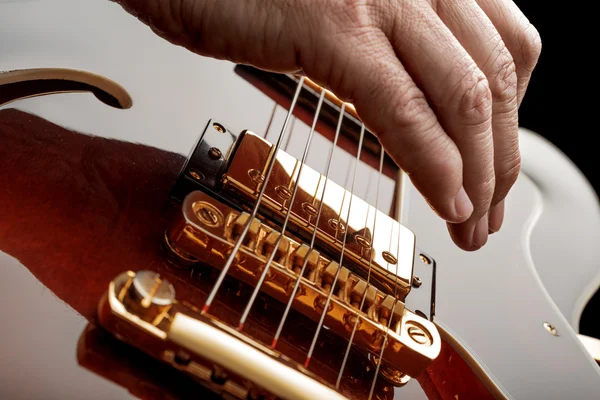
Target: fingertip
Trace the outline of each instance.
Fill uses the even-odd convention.
[[[452,221],[448,221],[451,222],[458,223],[466,221],[471,215],[474,209],[474,207],[471,201],[464,188],[465,187],[461,187],[454,199],[454,217]]]
[[[503,224],[505,207],[504,200],[503,200],[497,204],[490,209],[489,216],[489,222],[488,220],[489,228],[489,233],[492,234],[498,232]]]
[[[476,249],[483,247],[487,243],[488,237],[488,215],[486,214],[478,221],[474,228],[472,240],[472,246]]]
[[[469,227],[464,223],[459,224],[455,223],[447,222],[447,228],[451,238],[454,243],[461,249],[465,251],[473,251],[477,249],[472,246],[473,226]]]
[[[447,223],[447,228],[454,243],[460,248],[465,251],[475,251],[483,247],[487,243],[488,237],[488,216],[487,214],[478,220],[472,220],[462,223]]]

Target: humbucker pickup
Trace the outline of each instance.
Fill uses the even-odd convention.
[[[391,218],[306,165],[298,178],[300,162],[280,149],[276,156],[276,160],[261,203],[260,212],[268,223],[282,222],[290,206],[289,202],[293,187],[297,183],[298,189],[294,202],[291,206],[290,220],[286,231],[308,241],[312,235],[317,221],[317,247],[334,259],[340,254],[343,245],[342,241],[345,236],[344,265],[355,274],[366,279],[370,274],[370,282],[382,292],[404,300],[411,289],[415,248],[415,237],[412,232]],[[248,210],[253,206],[264,179],[266,166],[273,155],[274,146],[265,140],[249,131],[245,131],[238,137],[220,123],[211,121],[206,128],[194,153],[189,159],[172,193],[180,201],[193,190],[202,190],[214,196],[218,195],[224,203],[240,210]],[[322,199],[321,216],[316,217]],[[351,203],[351,213],[347,209]]]

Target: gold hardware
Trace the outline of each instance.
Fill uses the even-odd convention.
[[[311,204],[307,202],[304,202],[302,205],[302,209],[308,214],[314,217],[315,216],[318,214],[318,210]]]
[[[211,158],[213,160],[217,160],[221,158],[222,157],[222,153],[221,152],[218,148],[214,147],[211,147],[208,152],[209,158]]]
[[[364,249],[368,249],[371,247],[371,243],[365,236],[357,234],[356,236],[355,234],[355,239],[359,245],[361,245]]]
[[[192,169],[193,170],[189,170],[188,173],[190,176],[196,180],[200,180],[204,179],[204,177],[202,173]]]
[[[421,325],[413,321],[410,321],[405,324],[405,328],[410,338],[420,345],[427,346],[432,346],[432,339],[428,331]]]
[[[297,274],[299,274],[304,263],[307,257],[308,257],[307,265],[306,269],[310,272],[314,271],[318,264],[319,260],[319,252],[315,250],[311,250],[306,244],[302,244],[294,251],[293,256],[293,271]]]
[[[237,259],[229,275],[254,287],[272,251],[278,251],[269,269],[270,274],[260,290],[284,304],[289,300],[290,284],[300,278],[299,295],[292,300],[292,307],[309,318],[319,321],[328,296],[332,291],[332,296],[324,322],[332,332],[348,339],[350,335],[346,327],[349,315],[356,315],[361,320],[354,339],[354,346],[367,352],[379,351],[384,335],[388,332],[388,342],[382,358],[392,366],[413,377],[425,368],[439,353],[440,341],[435,328],[431,322],[406,309],[403,302],[394,299],[393,292],[387,294],[371,283],[367,285],[365,278],[316,251],[288,236],[284,236],[277,250],[273,247],[281,233],[255,218],[251,223],[248,233],[237,255]],[[167,232],[168,248],[195,258],[202,263],[218,269],[222,268],[241,231],[251,218],[247,212],[239,212],[211,198],[207,194],[197,191],[189,194],[182,204],[181,213]],[[224,216],[224,226],[212,227],[202,223],[192,206],[200,202],[209,202]],[[416,330],[407,331],[412,320],[414,326],[427,332],[428,341],[424,346],[410,336],[417,336]],[[307,276],[298,278],[299,270],[308,256]],[[391,329],[380,323],[380,315],[387,322],[392,317]],[[363,295],[366,296],[364,310],[358,310]],[[339,273],[336,287],[332,287],[334,276]],[[397,310],[391,315],[391,308]]]
[[[319,202],[323,193],[326,180],[321,174],[305,165],[300,176],[296,176],[299,161],[283,151],[279,151],[261,202],[260,214],[276,215],[283,219],[290,208],[290,213],[288,226],[306,240],[312,237],[319,207],[322,211],[318,223],[316,237],[320,247],[332,254],[339,254],[343,244],[338,236],[348,229],[349,238],[355,238],[345,243],[344,258],[345,266],[359,275],[365,276],[371,267],[371,281],[375,287],[388,294],[396,293],[399,299],[404,300],[411,289],[413,265],[415,252],[415,237],[412,232],[382,212],[373,210],[370,205],[331,181],[327,183],[322,206]],[[246,130],[240,137],[235,152],[231,158],[228,168],[222,176],[223,193],[244,201],[250,207],[256,200],[256,181],[264,182],[260,170],[264,168],[270,158],[275,156],[272,145],[262,138]],[[282,199],[280,186],[287,187],[293,181],[298,187],[294,204],[285,204],[288,200]],[[389,263],[383,255],[384,250],[395,255],[396,264]],[[349,215],[349,221],[340,220],[339,215],[346,215],[351,200],[352,211]],[[256,169],[248,170],[248,160],[253,160],[253,165],[257,165]],[[371,226],[375,217],[377,222],[376,226]],[[368,214],[369,218],[365,227],[365,218]]]
[[[155,327],[160,322],[172,305],[175,299],[175,292],[173,286],[167,281],[160,278],[159,274],[151,271],[141,271],[134,275],[130,275],[124,285],[118,297],[123,303],[127,309],[133,312],[138,313],[143,320],[149,322]]]
[[[226,129],[220,124],[216,122],[213,123],[213,128],[220,133],[225,133],[226,131]]]
[[[205,225],[213,227],[217,227],[223,225],[223,216],[220,211],[211,204],[204,201],[200,201],[193,204],[192,207],[196,213],[199,220]]]
[[[544,329],[549,333],[554,336],[559,336],[557,329],[551,324],[545,321],[544,320],[543,325]]]
[[[388,251],[383,251],[382,256],[387,263],[394,265],[398,262],[397,258],[392,254]]]
[[[275,190],[278,196],[283,200],[287,200],[291,199],[292,196],[292,192],[286,187],[282,185],[280,185],[276,187]]]
[[[332,218],[328,220],[328,224],[332,230],[339,234],[343,234],[345,231],[345,226],[342,222],[337,219]]]
[[[419,255],[421,256],[419,256],[422,262],[426,264],[431,264],[431,262],[429,258],[422,254]]]
[[[255,183],[259,184],[263,182],[264,182],[265,178],[264,176],[259,170],[255,169],[251,169],[249,170],[248,171],[248,175]]]
[[[396,387],[401,387],[407,384],[410,380],[409,376],[394,368],[389,366],[385,361],[379,369],[379,374],[387,381],[391,384]],[[375,368],[379,363],[379,358],[374,356],[370,356],[370,360]]]
[[[192,306],[176,300],[174,288],[151,271],[128,271],[117,276],[110,284],[98,307],[98,316],[101,325],[121,340],[132,345],[207,384],[229,398],[246,399],[251,397],[252,387],[248,387],[249,382],[262,388],[258,393],[267,399],[273,396],[307,400],[316,398],[342,400],[346,398],[323,383],[318,378],[278,352],[256,342],[210,317],[203,316]],[[163,318],[155,324],[148,323],[150,309],[132,306],[139,303],[140,295],[146,295],[155,290],[151,302],[170,307],[162,312]],[[121,302],[118,295],[125,290],[127,294]],[[158,289],[154,290],[157,279],[161,280]],[[124,290],[133,279],[128,289]]]

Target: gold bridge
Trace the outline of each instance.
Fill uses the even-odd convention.
[[[191,192],[183,202],[176,220],[167,231],[165,240],[169,249],[179,257],[175,262],[188,264],[199,263],[221,270],[246,223],[252,223],[229,274],[251,286],[256,286],[271,255],[276,252],[261,291],[286,304],[299,278],[300,285],[292,304],[293,309],[316,321],[320,319],[328,295],[332,295],[324,323],[339,336],[349,338],[357,320],[354,345],[365,352],[379,355],[385,334],[389,337],[382,357],[389,365],[411,376],[417,376],[439,352],[439,339],[432,323],[404,307],[404,300],[410,291],[415,251],[415,237],[413,232],[304,164],[300,175],[300,162],[283,151],[279,151],[261,202],[261,218],[250,222],[248,213],[233,208],[200,191]],[[265,168],[273,154],[274,145],[246,130],[239,138],[227,167],[221,177],[222,191],[229,198],[244,198],[248,209],[252,206],[265,180]],[[281,235],[274,221],[282,220],[290,209],[290,221],[277,249],[273,248]],[[413,325],[426,332],[421,343],[415,342],[406,332]],[[301,238],[314,233],[317,221],[317,244],[312,251]],[[346,237],[342,266],[337,263]],[[293,204],[289,205],[296,183],[298,187]],[[336,272],[341,268],[336,285],[332,287]],[[306,262],[304,277],[298,275]],[[347,221],[339,216],[349,216]]]
[[[302,265],[308,257],[306,274],[300,280],[300,287],[292,304],[293,308],[317,322],[323,312],[327,297],[332,292],[332,300],[329,304],[324,323],[338,335],[348,339],[358,319],[353,345],[378,357],[386,332],[387,342],[382,358],[391,366],[410,376],[417,376],[437,355],[440,343],[432,323],[405,308],[403,302],[367,283],[365,279],[342,266],[335,288],[331,286],[336,272],[340,267],[338,263],[288,236],[283,237],[277,250],[272,246],[282,233],[255,219],[229,273],[234,277],[252,286],[256,285],[272,252],[277,252],[261,291],[286,304],[292,292]],[[178,219],[167,232],[166,239],[169,249],[188,263],[199,262],[219,269],[223,267],[241,231],[250,218],[249,214],[237,212],[226,205],[216,202],[206,194],[198,191],[188,195],[184,202]],[[412,329],[420,329],[424,335],[417,341],[407,333]],[[363,309],[359,309],[362,297],[366,296]]]
[[[221,150],[205,132],[184,168],[172,193],[182,200],[163,239],[170,267],[161,271],[183,289],[183,297],[176,301],[173,288],[155,274],[152,282],[147,283],[148,272],[122,274],[114,280],[99,307],[100,323],[108,330],[121,339],[197,378],[216,391],[226,392],[236,398],[312,398],[302,393],[302,385],[284,385],[255,370],[281,367],[310,378],[310,393],[318,398],[335,398],[336,391],[350,398],[366,398],[369,386],[365,386],[365,365],[381,365],[380,373],[387,381],[376,386],[377,398],[390,400],[393,393],[388,385],[401,385],[422,373],[440,351],[442,342],[435,326],[422,312],[406,307],[411,286],[419,287],[422,281],[413,272],[416,250],[414,233],[304,164],[300,174],[300,162],[283,151],[274,154],[274,146],[247,130],[236,138],[219,123],[209,123],[207,129],[225,143]],[[228,272],[227,283],[216,298],[220,305],[203,312],[199,311],[216,278],[217,271],[222,270],[247,223],[249,228]],[[267,266],[269,270],[260,288],[262,309],[250,314],[251,324],[237,327],[240,310],[247,306],[250,292],[255,289]],[[302,365],[316,324],[324,313],[324,328],[320,334],[321,350],[313,354],[310,369]],[[292,312],[279,342],[272,340],[283,308],[289,301]],[[349,359],[339,387],[336,382],[347,343],[351,339]],[[250,212],[264,183],[265,188],[257,218],[250,220]],[[270,179],[265,179],[266,169],[272,157],[276,157]],[[289,211],[289,222],[283,236],[280,227]],[[239,366],[228,354],[240,350]],[[306,245],[316,229],[315,246]],[[429,265],[430,259],[422,256],[416,258]],[[297,193],[291,205],[292,193],[297,184]],[[298,281],[295,297],[290,298]],[[252,359],[257,363],[253,372]]]

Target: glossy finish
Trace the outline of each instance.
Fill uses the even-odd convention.
[[[237,128],[263,132],[272,111],[272,101],[235,75],[230,63],[203,58],[162,40],[112,2],[93,0],[0,2],[0,70],[50,65],[95,71],[124,85],[134,98],[134,107],[126,112],[102,106],[93,96],[77,94],[32,99],[12,104],[74,130],[99,136],[84,142],[89,151],[70,163],[71,138],[63,134],[60,150],[47,154],[59,144],[46,125],[47,136],[36,136],[24,127],[32,141],[11,142],[11,153],[0,143],[12,174],[4,179],[1,194],[19,187],[15,176],[24,176],[25,190],[16,201],[1,200],[4,209],[28,212],[19,225],[11,223],[14,213],[5,213],[0,226],[11,230],[10,240],[3,239],[1,261],[3,271],[2,298],[11,305],[0,310],[2,321],[10,321],[10,329],[2,330],[0,393],[6,398],[116,399],[132,397],[127,390],[77,362],[78,344],[99,297],[90,282],[106,282],[127,268],[146,269],[156,261],[149,255],[164,231],[157,223],[169,189],[183,163],[183,157],[121,142],[117,149],[109,137],[188,155],[208,119],[215,118]],[[597,398],[600,382],[596,366],[577,340],[572,328],[573,317],[564,318],[551,299],[563,292],[579,300],[583,283],[592,285],[598,269],[593,263],[598,251],[585,247],[567,256],[589,261],[564,263],[564,250],[552,242],[580,236],[582,229],[554,229],[555,215],[586,214],[585,207],[590,201],[587,192],[578,192],[588,200],[574,203],[558,193],[577,190],[558,179],[537,187],[538,177],[521,176],[508,203],[504,230],[490,237],[489,251],[472,255],[455,253],[444,226],[410,185],[405,197],[407,225],[416,232],[419,245],[437,258],[438,270],[436,316],[474,356],[507,395],[519,399],[544,398]],[[438,374],[452,397],[468,398],[473,386],[461,387],[460,382]],[[360,169],[359,194],[371,203],[373,171]],[[353,166],[349,156],[340,154],[332,178],[340,184]],[[306,130],[298,123],[288,151],[296,156]],[[523,148],[524,164],[534,150],[543,160],[545,148],[535,142]],[[30,246],[32,234],[49,225],[60,228]],[[323,150],[309,155],[309,165],[323,173]],[[541,322],[550,321],[560,332],[559,338],[547,334]],[[410,384],[397,391],[397,399],[413,398]],[[439,359],[452,368],[458,357],[444,352]],[[86,196],[80,181],[91,183],[97,198]],[[56,283],[68,266],[71,280],[60,287]],[[59,259],[56,254],[67,255],[65,244],[82,256]],[[117,346],[124,357],[115,357],[121,364],[134,357]],[[328,140],[315,137],[315,148],[327,148]],[[132,213],[130,198],[145,208]],[[27,226],[26,236],[17,236],[16,226]],[[113,157],[109,168],[94,160]],[[548,271],[541,280],[535,275],[542,267]],[[391,189],[386,189],[381,199],[392,199]],[[558,214],[544,214],[549,208],[566,211]],[[60,195],[74,200],[66,205],[59,201]],[[161,376],[149,374],[157,387]],[[539,167],[552,171],[556,162]],[[272,126],[277,126],[281,119],[278,112]],[[128,157],[115,157],[121,148]],[[14,158],[16,148],[25,158]],[[108,363],[109,351],[104,351],[104,362]],[[145,392],[130,389],[140,397]],[[112,196],[103,197],[108,188]]]
[[[22,99],[60,93],[91,92],[101,101],[107,105],[120,109],[129,109],[132,105],[132,99],[125,89],[116,83],[104,77],[90,72],[63,68],[39,68],[35,69],[16,70],[5,72],[0,72],[0,85],[2,89],[0,93],[0,106]]]

